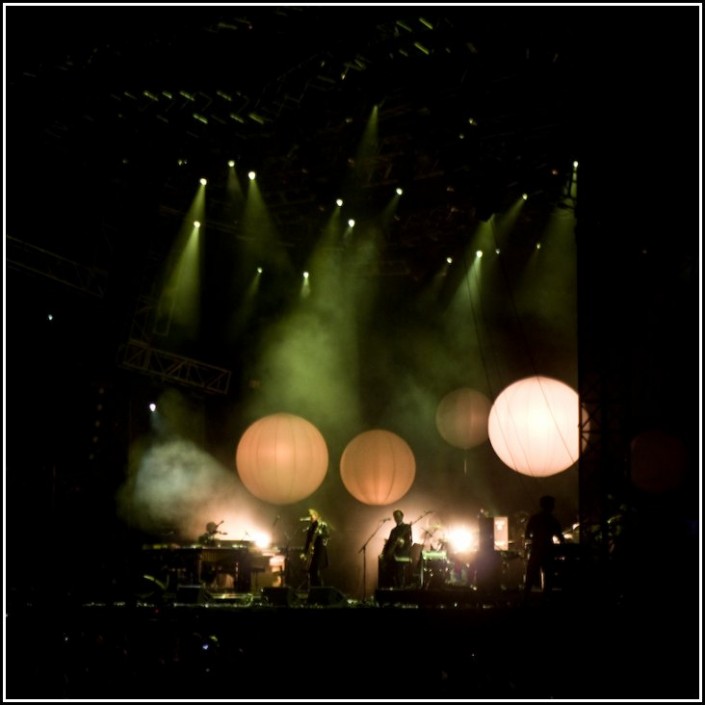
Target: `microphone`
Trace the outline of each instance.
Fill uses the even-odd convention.
[[[388,517],[386,518],[385,518],[381,520],[383,523],[391,520],[392,519]]]
[[[309,517],[302,517],[298,519],[300,520],[298,521],[304,521],[308,522],[310,520]]]

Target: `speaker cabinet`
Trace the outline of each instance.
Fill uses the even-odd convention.
[[[176,593],[176,602],[182,604],[203,604],[206,600],[206,595],[201,585],[178,585]]]
[[[494,550],[494,543],[495,539],[494,534],[494,519],[491,517],[478,517],[479,539],[479,545],[478,547],[480,551],[489,551]]]
[[[330,606],[341,606],[347,604],[347,599],[340,591],[335,588],[326,586],[319,586],[317,587],[311,587],[308,594],[307,605]]]
[[[296,601],[296,597],[295,593],[291,587],[286,586],[284,587],[266,587],[262,588],[262,596],[269,605],[290,607],[294,605]]]

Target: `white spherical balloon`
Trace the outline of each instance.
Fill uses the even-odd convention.
[[[566,470],[578,460],[580,444],[580,407],[578,394],[568,385],[558,380],[542,376],[535,376],[517,381],[502,391],[495,401],[489,414],[488,429],[490,442],[495,452],[506,465],[519,473],[534,477],[547,477]]]

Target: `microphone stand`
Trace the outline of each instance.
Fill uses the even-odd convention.
[[[358,552],[363,554],[363,583],[362,600],[364,604],[366,597],[366,548],[369,543],[374,537],[380,529],[385,522],[383,518],[379,523],[374,531],[367,539],[361,547]]]

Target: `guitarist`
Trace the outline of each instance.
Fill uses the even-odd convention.
[[[410,560],[410,555],[413,541],[411,525],[403,522],[404,513],[398,509],[393,512],[393,517],[396,524],[392,529],[386,542],[382,554],[384,569],[391,582],[393,587],[404,587],[406,582],[405,577]]]
[[[318,511],[312,508],[308,510],[309,516],[309,525],[306,531],[306,538],[301,559],[305,561],[309,578],[309,587],[322,586],[322,580],[320,571],[328,567],[328,556],[327,545],[330,533],[327,523],[323,521]]]

